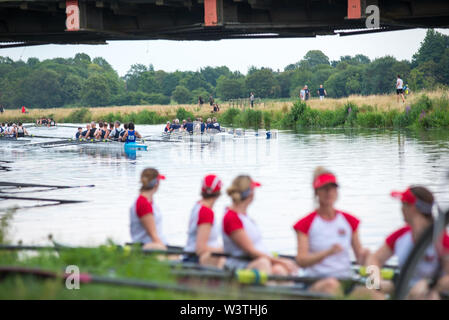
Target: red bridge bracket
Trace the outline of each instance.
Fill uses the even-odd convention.
[[[218,24],[218,13],[217,0],[204,0],[204,17],[205,21],[204,22],[206,27],[215,26]]]
[[[361,19],[361,0],[348,0],[348,9],[347,18],[350,19]]]

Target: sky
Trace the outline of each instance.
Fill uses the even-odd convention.
[[[153,65],[155,69],[170,72],[178,70],[183,71],[196,71],[203,67],[210,66],[226,66],[233,71],[239,71],[245,75],[250,66],[263,67],[269,67],[275,70],[282,70],[289,64],[298,62],[310,50],[321,50],[332,60],[337,60],[344,55],[350,55],[363,54],[373,59],[387,55],[393,56],[399,60],[405,59],[410,60],[419,47],[425,36],[426,29],[412,29],[414,30],[397,31],[340,37],[336,36],[321,36],[314,38],[273,39],[250,39],[207,41],[175,41],[161,40],[139,41],[112,41],[105,45],[51,45],[4,49],[0,49],[0,55],[9,57],[14,60],[26,60],[31,57],[35,57],[41,60],[58,57],[69,58],[80,52],[88,54],[91,58],[102,57],[106,59],[120,75],[124,76],[132,64]],[[436,29],[444,34],[449,35],[449,29]]]

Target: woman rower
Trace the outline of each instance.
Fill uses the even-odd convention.
[[[136,142],[137,138],[141,138],[141,136],[135,129],[134,123],[130,122],[128,125],[128,129],[124,134],[121,140],[127,143],[132,143]]]
[[[141,183],[140,194],[130,210],[130,230],[132,242],[137,243],[142,243],[144,249],[157,249],[164,250],[166,249],[165,240],[162,231],[162,215],[159,208],[154,204],[154,194],[158,191],[160,180],[165,180],[164,176],[159,174],[158,170],[151,168],[147,168],[142,171],[141,176]]]
[[[207,265],[222,268],[226,260],[224,257],[213,257],[211,254],[215,252],[223,252],[219,245],[219,236],[220,232],[218,224],[214,214],[213,207],[215,203],[221,194],[222,181],[215,175],[208,175],[203,179],[201,193],[202,199],[196,203],[192,210],[189,222],[187,244],[184,251],[191,252],[196,252],[197,256],[186,256],[184,261],[197,263],[198,262],[202,265]]]
[[[26,127],[25,129],[20,121],[18,124],[18,126],[16,130],[16,138],[23,137],[26,135],[29,135],[26,129]]]
[[[369,256],[366,262],[367,266],[373,265],[379,268],[383,266],[387,260],[394,256],[398,258],[399,269],[403,267],[416,241],[427,228],[432,224],[434,219],[432,214],[434,203],[434,196],[429,190],[421,186],[411,186],[403,192],[391,192],[392,197],[398,198],[402,203],[402,214],[406,225],[393,232],[386,238],[385,242],[376,252]],[[449,290],[449,237],[446,232],[441,236],[441,241],[435,246],[429,246],[423,259],[417,266],[415,273],[409,284],[410,289],[408,298],[413,299],[440,299],[439,293]],[[395,286],[389,281],[382,280],[380,283],[380,290],[384,293],[391,293]],[[429,286],[429,281],[435,274],[437,281],[434,285]],[[441,274],[438,274],[439,267],[441,267]]]
[[[297,255],[296,259],[299,265],[304,268],[306,276],[321,278],[308,287],[311,291],[331,294],[333,295],[342,294],[342,288],[338,278],[346,278],[352,275],[350,252],[352,248],[359,263],[363,263],[369,253],[367,249],[363,249],[360,241],[358,232],[359,220],[350,214],[333,208],[338,196],[337,189],[338,185],[335,175],[321,167],[315,169],[313,180],[313,188],[318,205],[317,209],[300,220],[293,226],[297,236]]]
[[[105,139],[103,138],[107,137],[107,124],[102,123],[104,122],[99,122],[99,129],[96,131],[95,136],[96,139]]]
[[[241,175],[234,179],[231,186],[227,190],[227,194],[232,198],[232,205],[228,207],[223,219],[223,232],[224,252],[233,256],[249,256],[251,260],[238,259],[230,257],[226,259],[225,268],[233,270],[236,269],[256,269],[268,274],[285,275],[297,271],[297,265],[291,260],[274,258],[268,252],[262,240],[262,236],[257,226],[247,213],[248,208],[254,199],[254,189],[261,184],[253,181],[249,176]]]

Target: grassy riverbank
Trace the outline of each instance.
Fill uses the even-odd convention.
[[[103,120],[107,121],[120,120],[124,122],[132,121],[138,124],[160,124],[175,118],[183,119],[200,116],[205,119],[214,115],[224,124],[230,126],[252,128],[260,127],[284,129],[294,129],[298,127],[340,127],[385,128],[400,128],[413,126],[427,128],[449,127],[449,101],[448,92],[443,90],[414,93],[408,96],[405,103],[397,102],[397,96],[390,95],[352,96],[340,99],[311,100],[306,103],[295,101],[262,100],[254,110],[250,110],[247,105],[221,104],[221,109],[219,113],[212,115],[209,106],[187,105],[179,105],[163,106],[159,105],[145,106],[133,106],[86,108],[30,109],[28,114],[22,115],[19,110],[8,110],[0,117],[0,121],[10,121],[33,122],[40,117],[52,117],[59,123],[84,123],[92,120],[99,121]]]

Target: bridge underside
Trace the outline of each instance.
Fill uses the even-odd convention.
[[[0,40],[2,47],[51,43],[70,44],[79,44],[83,43],[100,44],[108,40],[135,40],[158,39],[181,40],[207,40],[253,38],[313,37],[317,35],[352,34],[418,28],[449,28],[449,1],[445,0],[430,1],[426,0],[258,0],[103,0],[99,1],[87,0],[0,0]],[[380,10],[380,29],[365,29],[365,8],[372,4],[377,5]]]

